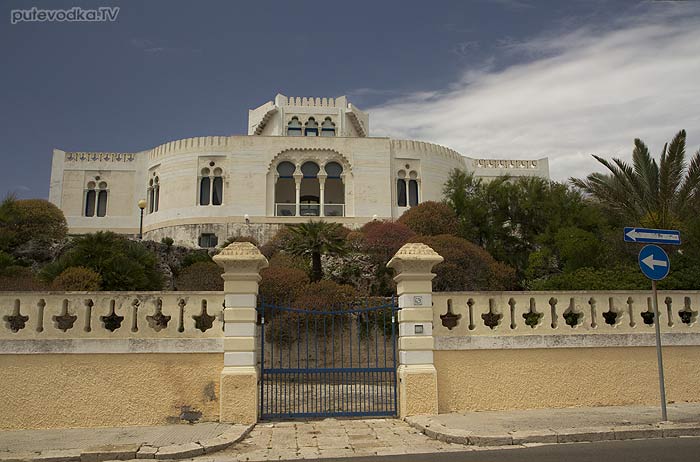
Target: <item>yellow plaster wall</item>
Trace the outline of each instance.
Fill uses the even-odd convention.
[[[627,347],[623,348],[597,348],[435,351],[435,366],[437,370],[440,413],[465,411],[613,405],[657,404],[659,397],[655,347]],[[667,400],[679,402],[700,402],[700,346],[675,346],[664,348]]]
[[[217,353],[197,354],[102,354],[0,355],[0,401],[2,405],[0,416],[0,429],[11,429],[146,425],[154,425],[178,422],[182,406],[188,406],[202,412],[202,421],[217,421],[219,412],[219,385],[223,362],[223,354]]]

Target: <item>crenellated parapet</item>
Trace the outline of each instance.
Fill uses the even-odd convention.
[[[345,96],[335,98],[307,97],[289,97],[279,94],[275,98],[275,105],[279,107],[289,106],[298,107],[308,107],[331,108],[347,108],[348,104]]]
[[[391,139],[392,151],[400,151],[419,152],[433,154],[447,159],[456,160],[461,162],[464,158],[461,154],[454,150],[441,145],[427,142],[411,140],[397,140]]]
[[[232,137],[224,136],[207,136],[205,137],[196,137],[183,139],[169,142],[156,147],[147,151],[150,160],[154,160],[170,154],[205,150],[208,151],[224,151],[230,149]]]

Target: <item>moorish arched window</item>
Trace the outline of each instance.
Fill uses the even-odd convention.
[[[223,202],[223,170],[218,167],[213,169],[213,173],[209,168],[202,168],[199,183],[199,204],[203,206],[209,205],[220,206]]]
[[[405,173],[402,169],[398,174],[397,183],[397,205],[400,207],[407,207],[407,193],[406,188],[407,186],[405,178]]]
[[[335,125],[332,121],[330,117],[326,117],[321,127],[321,136],[326,137],[331,137],[335,136]]]
[[[96,204],[96,200],[97,194],[95,190],[96,184],[92,181],[87,184],[87,188],[85,194],[85,203],[84,216],[89,217],[94,216],[95,212]]]
[[[106,216],[107,212],[107,202],[108,196],[107,183],[103,182],[99,182],[99,191],[97,194],[97,217],[102,217]]]
[[[199,204],[204,206],[210,204],[211,192],[211,188],[210,169],[204,167],[201,171],[199,194],[200,197]]]
[[[293,176],[296,169],[295,165],[287,160],[279,163],[276,169],[278,177],[275,186],[275,216],[296,216],[296,188],[295,181]]]
[[[304,135],[307,136],[317,136],[319,135],[318,130],[318,124],[313,117],[310,117],[306,123],[305,126]]]
[[[221,168],[215,168],[212,183],[212,205],[218,206],[222,204],[223,198],[223,180],[222,173],[223,173]]]
[[[417,174],[415,171],[411,171],[409,175],[408,188],[408,197],[410,206],[414,206],[418,205],[419,201],[419,184],[417,178]]]
[[[324,183],[324,188],[322,193],[323,211],[324,216],[345,216],[345,187],[342,176],[343,166],[337,162],[333,161],[327,163],[324,168],[327,176]]]
[[[287,131],[287,135],[290,136],[302,136],[302,126],[298,118],[299,117],[293,117],[289,123],[288,124]]]

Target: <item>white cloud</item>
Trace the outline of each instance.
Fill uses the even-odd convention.
[[[657,155],[666,141],[683,127],[688,131],[689,141],[688,152],[695,152],[700,143],[700,7],[693,4],[681,4],[650,11],[637,17],[626,17],[604,29],[588,26],[562,33],[549,33],[525,42],[509,43],[500,52],[526,57],[528,61],[495,71],[492,62],[468,71],[448,89],[426,91],[400,97],[368,110],[372,114],[372,134],[432,141],[451,147],[470,157],[514,158],[519,159],[549,157],[552,178],[560,180],[602,170],[589,154],[630,158],[633,138],[642,138]]]

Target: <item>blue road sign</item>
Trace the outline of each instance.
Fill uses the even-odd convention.
[[[668,256],[663,249],[655,245],[646,245],[641,250],[639,254],[639,265],[644,275],[652,280],[660,280],[664,278],[668,275],[670,268],[670,264]]]
[[[626,227],[624,230],[624,242],[632,242],[654,244],[666,244],[679,245],[681,244],[680,231],[674,230],[651,229],[631,227]]]

